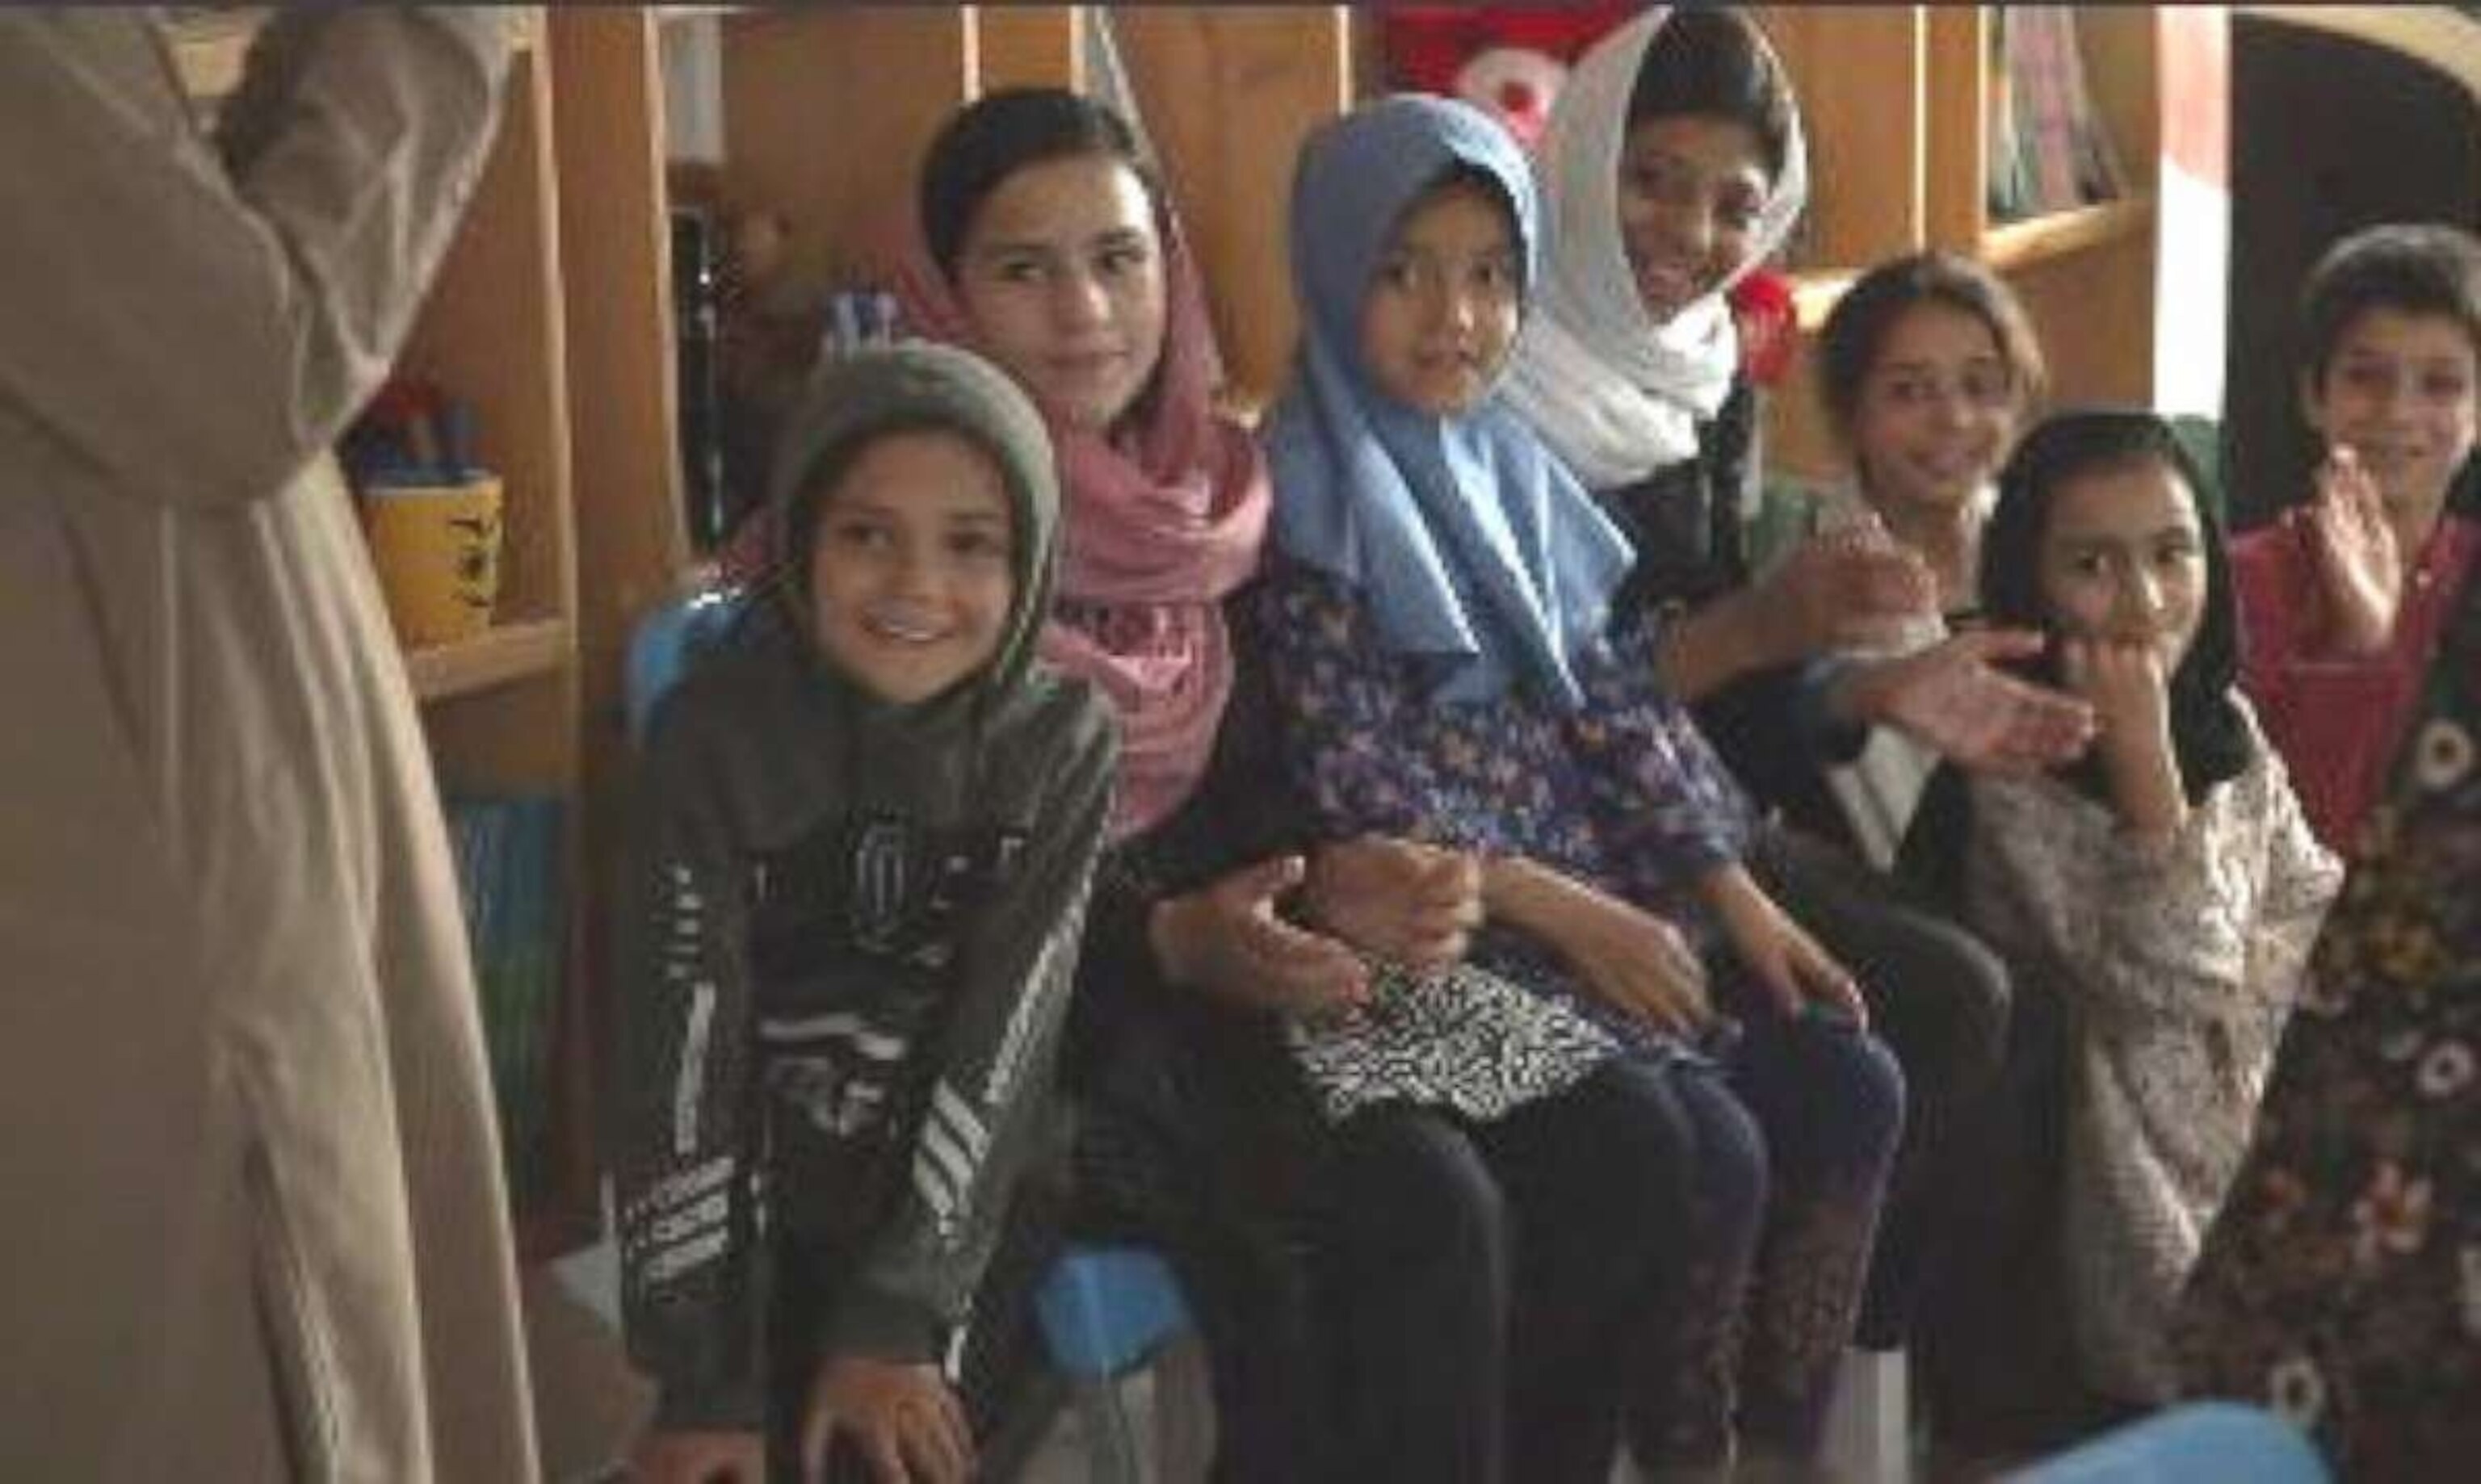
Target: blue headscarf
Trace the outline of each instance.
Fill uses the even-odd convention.
[[[1465,417],[1440,418],[1406,407],[1377,389],[1362,360],[1359,329],[1365,299],[1395,227],[1419,195],[1462,166],[1494,181],[1511,210],[1525,284],[1530,292],[1542,252],[1531,170],[1513,140],[1489,117],[1463,102],[1407,94],[1368,105],[1319,129],[1302,146],[1290,211],[1293,275],[1305,324],[1295,377],[1271,417],[1267,438],[1275,491],[1274,534],[1283,553],[1353,586],[1391,650],[1434,660],[1442,699],[1488,700],[1525,676],[1564,710],[1582,704],[1574,662],[1600,642],[1613,594],[1633,560],[1627,540],[1528,427],[1502,404],[1497,390]]]

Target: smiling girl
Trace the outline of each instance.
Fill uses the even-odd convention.
[[[649,735],[616,958],[621,980],[616,1177],[625,1313],[632,1355],[660,1382],[659,1412],[632,1476],[682,1484],[824,1475],[963,1481],[993,1418],[992,1377],[960,1340],[1034,1147],[1108,805],[1114,745],[1107,705],[1087,685],[1048,671],[1033,655],[1057,560],[1058,496],[1050,446],[1034,409],[1000,372],[960,351],[918,346],[870,353],[834,368],[787,424],[772,504],[785,556],[723,644],[659,703]]]

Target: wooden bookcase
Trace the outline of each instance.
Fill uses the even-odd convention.
[[[561,172],[554,151],[554,67],[538,12],[521,11],[509,16],[517,47],[504,96],[502,122],[484,171],[398,364],[401,372],[434,381],[475,408],[477,461],[503,479],[501,586],[491,629],[472,640],[407,650],[405,657],[443,792],[541,791],[578,801],[582,776],[578,601],[567,330],[561,297]],[[521,1252],[530,1259],[544,1258],[591,1239],[596,1218],[586,984],[573,927],[551,1032],[549,1141],[542,1192],[515,1213]],[[192,93],[209,107],[235,85],[263,12],[234,12],[207,18],[176,33],[175,58]],[[582,810],[571,807],[569,899],[575,901]]]
[[[1991,6],[1757,7],[1799,90],[1810,143],[1812,192],[1796,293],[1803,329],[1814,332],[1852,277],[1877,261],[1933,246],[1974,256],[1996,268],[2024,300],[2050,365],[2051,401],[2149,401],[2154,390],[2158,165],[2162,153],[2160,13],[2152,6],[2078,7],[2076,17],[2088,86],[2128,177],[2128,195],[2121,200],[2018,222],[1994,224],[1985,213],[1986,122]],[[1768,404],[1768,467],[1820,479],[1838,473],[1843,461],[1816,405],[1807,336],[1791,378]]]

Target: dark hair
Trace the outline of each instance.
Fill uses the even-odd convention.
[[[1849,442],[1864,385],[1884,351],[1886,341],[1905,313],[1920,303],[1938,303],[1976,318],[1987,327],[2007,368],[2023,407],[2039,402],[2047,372],[2035,334],[2021,300],[2005,283],[1979,262],[1944,250],[1934,249],[1885,262],[1869,270],[1838,299],[1824,325],[1819,339],[1818,398],[1837,433]]]
[[[2433,315],[2453,320],[2481,355],[2481,244],[2461,228],[2432,223],[2389,223],[2366,228],[2334,244],[2311,271],[2304,288],[2302,303],[2304,363],[2313,385],[2322,385],[2342,334],[2361,315],[2379,307],[2413,315]]]
[[[1707,115],[1742,123],[1758,138],[1770,183],[1782,176],[1792,127],[1792,90],[1789,78],[1754,22],[1735,7],[1698,5],[1678,7],[1666,17],[1644,57],[1630,98],[1627,121],[1631,128],[1651,118]]]
[[[822,525],[848,474],[874,447],[891,438],[939,432],[960,439],[982,456],[1005,467],[984,438],[969,429],[924,414],[911,414],[873,425],[818,455],[780,508],[779,581],[789,596],[806,601],[810,595],[810,565]]]
[[[1031,88],[997,91],[959,110],[945,124],[928,148],[919,179],[917,204],[927,250],[943,273],[953,279],[966,239],[982,205],[1009,177],[1028,166],[1064,159],[1105,157],[1126,166],[1140,181],[1159,214],[1162,196],[1127,122],[1107,105],[1062,89]]]
[[[2172,739],[2185,794],[2193,804],[2213,785],[2241,773],[2254,755],[2250,728],[2231,696],[2240,674],[2240,642],[2236,600],[2220,525],[2205,499],[2203,475],[2168,422],[2147,410],[2089,407],[2046,418],[2021,440],[2000,475],[1998,501],[1982,536],[1979,581],[1983,612],[1994,625],[2052,629],[2043,593],[2040,553],[2058,491],[2072,480],[2151,464],[2172,471],[2187,487],[2203,536],[2207,587],[2198,632],[2168,685]],[[2089,755],[2067,769],[2069,777],[2096,797],[2106,795],[2099,756]],[[2054,650],[2022,667],[2048,684],[2058,679]]]
[[[1511,201],[1505,184],[1488,169],[1470,161],[1459,159],[1447,166],[1409,196],[1389,230],[1391,237],[1415,211],[1453,192],[1470,192],[1493,202],[1517,252],[1520,297],[1529,296],[1530,284],[1522,280],[1528,274],[1523,234],[1515,203]]]

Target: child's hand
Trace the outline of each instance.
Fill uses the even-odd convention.
[[[1867,1005],[1852,976],[1758,885],[1743,867],[1736,865],[1709,874],[1700,885],[1720,916],[1741,960],[1774,1003],[1786,1014],[1819,1013],[1861,1027],[1867,1025]]]
[[[1236,871],[1200,890],[1156,903],[1149,924],[1151,942],[1165,976],[1172,982],[1196,986],[1234,1002],[1313,1018],[1338,1015],[1366,1002],[1369,992],[1368,972],[1355,954],[1336,939],[1286,924],[1275,910],[1275,898],[1302,880],[1305,869],[1301,857],[1285,855]]]
[[[1518,855],[1488,856],[1482,863],[1482,888],[1490,916],[1530,935],[1558,954],[1592,992],[1619,1009],[1662,1031],[1685,1035],[1703,1028],[1714,1018],[1706,994],[1704,967],[1682,934],[1670,924],[1556,870]]]
[[[1976,630],[1956,635],[1934,646],[1900,658],[1863,663],[1849,683],[1849,708],[1859,720],[1896,726],[1963,768],[2025,776],[2059,766],[2082,754],[2095,736],[2095,709],[2081,698],[2029,683],[1993,667],[1991,662],[2037,655],[2047,640],[2037,630]]]
[[[975,1469],[973,1441],[961,1403],[934,1366],[927,1363],[897,1363],[851,1355],[833,1355],[822,1363],[807,1398],[801,1425],[802,1476],[807,1482],[822,1479],[830,1444],[840,1433],[853,1440],[879,1484],[967,1484]]]
[[[1788,663],[1829,651],[1885,644],[1912,624],[1938,613],[1937,579],[1917,552],[1893,538],[1872,515],[1863,521],[1811,537],[1757,585],[1755,610],[1769,634],[1764,648],[1773,663]]]
[[[635,1484],[764,1484],[766,1469],[764,1439],[758,1432],[657,1430],[647,1433],[637,1445],[630,1460],[628,1478]]]
[[[2326,594],[2331,650],[2344,655],[2366,656],[2382,652],[2390,638],[2401,597],[2402,578],[2399,549],[2378,487],[2350,447],[2337,445],[2316,475],[2317,497],[2305,512]]]
[[[1477,862],[1464,852],[1395,838],[1368,836],[1320,846],[1310,862],[1305,887],[1310,918],[1354,948],[1417,972],[1445,968],[1464,957],[1470,932],[1482,920],[1481,874]]]
[[[2167,753],[2170,747],[2167,679],[2158,652],[2149,643],[2069,637],[2060,640],[2062,674],[2069,689],[2093,706],[2103,748],[2114,751],[2157,745]]]
[[[1675,926],[1656,916],[1600,892],[1580,891],[1563,909],[1552,943],[1588,987],[1611,1004],[1658,1030],[1684,1036],[1695,1033],[1712,1019],[1703,965]]]
[[[2141,836],[2166,840],[2184,821],[2186,807],[2170,729],[2167,679],[2158,651],[2150,643],[2070,638],[2062,640],[2062,671],[2068,686],[2094,705],[2100,727],[2100,746],[2107,768],[2113,798],[2124,824]]]

